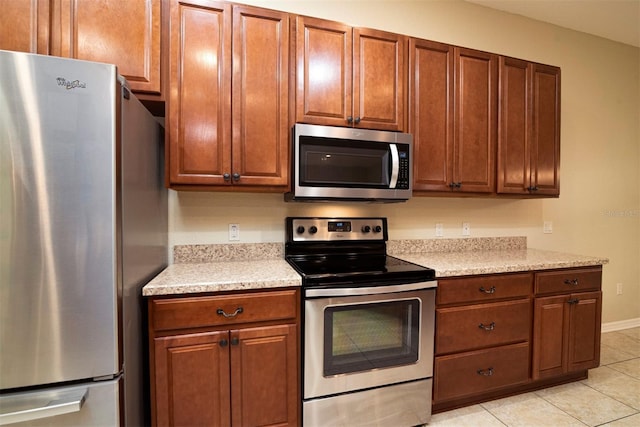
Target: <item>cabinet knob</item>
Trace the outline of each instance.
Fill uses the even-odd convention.
[[[450,184],[449,182],[449,186],[451,189],[460,188],[461,188],[461,182],[451,182]]]
[[[487,294],[494,294],[496,290],[495,286],[491,286],[491,288],[487,289],[485,289],[482,285],[479,289],[479,291],[484,293]]]
[[[347,119],[347,123],[349,124],[353,123],[353,118],[352,116],[348,116]]]
[[[219,345],[222,347],[226,347],[228,345],[228,341],[225,339],[223,339],[219,341]]]
[[[526,188],[528,189],[527,190],[531,192],[538,191],[538,187],[536,186],[530,186]]]
[[[361,120],[361,119],[360,117],[356,117],[354,121],[356,123],[354,124],[359,124]]]
[[[227,313],[222,309],[217,309],[216,312],[217,314],[225,317],[226,318],[231,318],[235,317],[239,314],[243,312],[243,308],[240,306],[232,313]]]
[[[579,299],[575,298],[571,299],[570,298],[567,302],[568,304],[573,305],[578,303],[579,301]]]
[[[491,322],[489,325],[485,325],[482,323],[479,324],[478,327],[486,331],[493,331],[495,328],[495,322]]]
[[[239,339],[238,337],[235,337],[231,338],[230,344],[233,345],[238,345],[239,343]]]
[[[239,173],[234,173],[233,176],[233,180],[237,182],[237,180],[238,182],[241,176]]]
[[[483,376],[492,376],[494,372],[493,368],[491,367],[485,370],[481,369],[479,369],[477,370],[477,374]]]
[[[223,174],[223,178],[225,181],[229,181],[230,179],[230,175],[229,173],[225,173]]]

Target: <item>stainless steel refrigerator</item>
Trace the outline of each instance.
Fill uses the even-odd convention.
[[[96,426],[142,425],[147,364],[143,357],[144,341],[141,288],[167,264],[167,192],[163,183],[163,129],[128,89],[112,65],[0,50],[0,425]]]

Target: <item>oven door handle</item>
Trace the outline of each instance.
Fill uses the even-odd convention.
[[[433,288],[434,290],[437,286],[437,281],[433,281],[394,285],[387,285],[364,287],[334,288],[309,288],[305,289],[305,293],[306,297],[334,297],[347,296],[370,295],[393,293],[408,291],[420,290]]]

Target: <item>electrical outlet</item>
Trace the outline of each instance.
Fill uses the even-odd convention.
[[[543,233],[546,234],[551,234],[553,231],[553,225],[552,221],[544,221],[543,226]]]
[[[471,233],[470,228],[470,223],[466,222],[463,222],[462,225],[462,235],[465,236],[470,236]]]
[[[442,223],[436,223],[435,226],[435,233],[436,237],[442,237],[444,236],[444,232],[443,225]]]
[[[229,230],[228,228],[229,238],[228,236],[229,241],[239,241],[240,239],[240,233],[239,224],[229,224]]]
[[[617,283],[616,287],[616,294],[618,295],[622,295],[623,293],[623,287],[622,283]]]

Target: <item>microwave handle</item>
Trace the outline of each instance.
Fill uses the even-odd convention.
[[[399,171],[399,158],[398,149],[396,144],[390,144],[389,147],[390,147],[392,163],[390,183],[389,184],[389,188],[395,188],[397,183]]]

